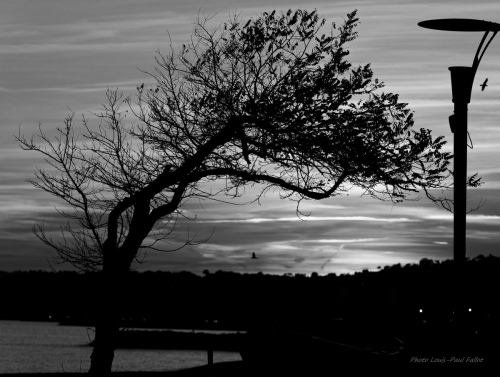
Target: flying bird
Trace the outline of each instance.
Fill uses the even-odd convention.
[[[252,255],[251,259],[257,259],[255,252],[253,252]]]
[[[484,82],[482,83],[484,84],[479,85],[482,87],[482,91],[484,91],[485,87],[489,85],[487,85],[488,79],[487,77]]]

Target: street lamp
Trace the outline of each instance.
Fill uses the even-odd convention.
[[[492,22],[470,19],[437,19],[419,22],[419,26],[430,29],[448,31],[473,32],[485,32],[477,50],[471,67],[458,66],[450,67],[452,86],[452,100],[454,104],[454,114],[449,119],[451,130],[454,135],[454,236],[453,245],[454,249],[455,283],[455,337],[462,338],[458,334],[461,328],[466,312],[462,298],[464,281],[463,276],[466,252],[466,212],[467,154],[467,105],[470,101],[472,87],[475,75],[480,62],[487,48],[500,29],[500,24]],[[491,31],[492,35],[484,47],[483,46]]]

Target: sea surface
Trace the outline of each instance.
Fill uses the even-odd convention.
[[[90,366],[90,356],[93,348],[88,345],[94,334],[85,327],[67,326],[60,326],[56,323],[49,322],[0,321],[0,373],[75,372],[87,372]],[[207,361],[207,352],[198,350],[165,350],[117,349],[115,353],[113,371],[165,371],[181,369],[204,365]],[[241,360],[240,354],[236,352],[224,352],[214,351],[214,362],[234,361]]]

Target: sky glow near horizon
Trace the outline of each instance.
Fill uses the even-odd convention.
[[[415,129],[430,128],[434,137],[445,135],[446,151],[452,151],[453,141],[447,119],[453,112],[449,66],[471,64],[482,34],[440,32],[417,27],[419,21],[440,18],[473,18],[500,22],[500,3],[496,1],[318,1],[307,2],[278,0],[236,1],[149,0],[53,1],[7,0],[0,2],[0,131],[0,270],[50,269],[47,260],[56,255],[32,234],[31,227],[40,222],[56,237],[63,220],[53,207],[63,208],[58,200],[26,183],[26,179],[34,179],[34,168],[47,166],[41,156],[20,150],[14,138],[20,132],[28,138],[37,133],[40,122],[44,131],[50,136],[72,110],[77,118],[84,114],[96,125],[90,113],[100,109],[107,88],[119,88],[126,95],[134,95],[137,85],[154,83],[144,71],[154,71],[156,49],[166,53],[170,44],[175,48],[191,37],[192,25],[200,10],[207,15],[214,15],[209,24],[215,28],[236,11],[244,21],[265,11],[296,9],[317,10],[321,17],[340,26],[347,14],[357,9],[359,20],[357,39],[349,43],[347,59],[354,67],[370,63],[375,77],[386,84],[381,92],[397,93],[401,101],[414,111]],[[345,194],[322,201],[304,201],[298,209],[309,216],[296,215],[296,202],[279,199],[278,192],[268,192],[260,201],[238,206],[208,201],[186,203],[185,213],[194,220],[180,220],[168,250],[181,246],[188,236],[200,240],[210,237],[205,243],[172,252],[147,251],[147,263],[138,266],[139,270],[186,270],[199,273],[206,269],[272,273],[347,273],[397,263],[417,263],[421,258],[447,259],[453,256],[453,216],[424,197],[417,201],[395,205],[361,196],[362,190],[354,189]],[[469,130],[475,149],[468,149],[468,174],[478,172],[486,184],[471,191],[470,208],[484,203],[480,209],[468,216],[468,256],[500,254],[500,129],[498,125],[500,93],[500,39],[497,35],[486,52],[477,73],[469,106]],[[248,188],[238,204],[254,200],[259,192],[258,186]],[[483,93],[478,85],[489,78],[487,89]],[[71,267],[64,265],[55,268],[66,269]],[[250,259],[253,251],[258,259]]]

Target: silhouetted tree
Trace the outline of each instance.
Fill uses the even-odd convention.
[[[355,39],[356,11],[350,13],[340,28],[333,24],[330,34],[318,36],[325,20],[320,20],[316,11],[290,10],[284,14],[266,13],[243,24],[237,16],[212,31],[207,28],[208,19],[197,19],[191,42],[165,55],[158,53],[154,86],[140,85],[136,104],[116,90],[107,92],[108,102],[97,116],[102,122],[94,129],[84,117],[83,141],[76,135],[73,115],[69,116],[55,141],[40,132],[45,147],[19,136],[21,148],[43,153],[54,171],[37,170],[34,185],[65,201],[72,210],[58,212],[70,221],[62,228],[63,240],[52,239],[40,225],[36,230],[38,237],[57,251],[60,262],[68,262],[83,270],[102,270],[102,287],[94,294],[99,297],[99,316],[90,372],[110,372],[118,326],[120,302],[127,296],[126,275],[141,248],[159,248],[159,242],[166,242],[185,202],[191,198],[216,199],[216,193],[206,190],[208,182],[222,182],[221,193],[237,198],[246,185],[262,184],[261,194],[272,188],[279,188],[281,197],[297,200],[297,212],[301,200],[317,200],[339,195],[355,185],[374,198],[400,202],[421,189],[434,201],[440,201],[429,193],[433,189],[446,189],[450,154],[441,152],[443,137],[432,139],[430,129],[413,130],[412,114],[394,93],[374,93],[384,85],[376,80],[369,65],[353,68],[345,59],[348,53],[344,46]],[[137,117],[138,122],[126,124],[126,112]],[[185,243],[196,243],[191,236]]]

